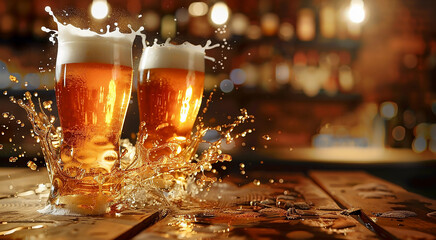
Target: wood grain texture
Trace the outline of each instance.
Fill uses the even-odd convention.
[[[158,209],[147,209],[131,211],[126,211],[120,214],[107,214],[103,216],[61,216],[42,214],[36,211],[45,207],[48,195],[48,188],[40,192],[39,184],[46,184],[48,181],[47,173],[43,169],[38,172],[27,169],[0,169],[0,174],[3,178],[0,181],[0,190],[3,197],[0,201],[0,239],[111,239],[129,239],[161,218],[164,213]]]
[[[400,187],[389,182],[360,171],[356,172],[320,171],[312,171],[309,175],[315,181],[338,202],[347,208],[359,208],[378,225],[396,237],[402,239],[436,239],[436,218],[426,215],[436,210],[436,201],[407,191]],[[416,212],[416,216],[407,217],[408,214],[412,216]]]
[[[135,237],[134,240],[157,239],[279,239],[301,239],[310,235],[310,239],[378,239],[376,235],[352,217],[341,215],[342,209],[320,188],[304,175],[297,173],[279,173],[251,172],[249,176],[258,180],[262,183],[257,185],[244,179],[234,177],[227,179],[228,183],[223,187],[219,188],[218,195],[212,194],[218,190],[213,188],[204,196],[210,198],[209,203],[215,198],[215,205],[205,205],[194,203],[187,207],[183,207],[170,213],[168,217],[145,230]],[[296,210],[297,219],[286,219],[287,207],[277,208],[276,200],[286,195],[291,199],[294,195],[293,203],[304,202],[310,204],[310,209],[304,210]],[[273,204],[264,204],[266,199],[274,199]],[[274,179],[274,183],[270,183],[270,179]],[[307,215],[297,215],[303,212]],[[238,183],[239,187],[234,184]]]

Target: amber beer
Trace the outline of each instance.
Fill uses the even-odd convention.
[[[138,140],[142,147],[146,149],[152,149],[170,143],[174,143],[179,144],[181,148],[185,147],[189,138],[201,104],[204,85],[204,50],[190,46],[173,45],[168,44],[163,46],[157,46],[147,47],[144,52],[141,59],[139,68],[138,89],[138,96],[139,110],[141,125]],[[173,154],[163,149],[159,151],[152,151],[144,161],[157,161],[163,155],[169,155]],[[146,156],[139,156],[143,158]]]
[[[54,172],[52,181],[53,187],[49,200],[52,204],[65,207],[75,212],[90,214],[100,214],[106,212],[109,203],[116,190],[116,184],[109,175],[119,169],[120,159],[119,141],[131,93],[132,77],[132,59],[131,52],[133,39],[118,37],[106,37],[96,34],[92,36],[74,36],[69,39],[59,38],[56,73],[56,97],[63,137],[60,148],[60,163]]]

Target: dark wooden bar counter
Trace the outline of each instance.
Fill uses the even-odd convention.
[[[436,201],[407,191],[396,185],[361,171],[311,171],[307,174],[269,171],[250,173],[250,181],[240,177],[228,177],[224,182],[213,187],[211,191],[200,195],[206,202],[197,202],[168,209],[148,209],[127,211],[119,214],[92,217],[78,216],[57,216],[40,214],[37,210],[44,207],[47,197],[49,184],[46,171],[42,169],[36,172],[28,169],[2,168],[0,172],[0,239],[165,239],[336,239],[436,239]]]

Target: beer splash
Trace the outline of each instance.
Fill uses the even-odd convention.
[[[137,153],[142,148],[133,146],[128,140],[121,140],[121,147],[122,151],[120,168],[110,173],[102,173],[86,179],[97,187],[97,194],[85,196],[85,198],[90,198],[89,203],[66,210],[54,202],[49,202],[53,205],[46,209],[45,213],[72,214],[72,213],[99,214],[106,212],[106,202],[110,201],[112,211],[120,211],[131,208],[138,208],[153,205],[169,205],[187,196],[189,192],[195,194],[207,187],[209,183],[217,181],[215,177],[207,176],[206,172],[213,170],[212,164],[219,162],[231,161],[231,156],[222,152],[221,147],[222,140],[228,143],[251,132],[250,129],[240,133],[234,133],[237,126],[244,123],[254,121],[254,117],[248,113],[245,109],[241,109],[241,115],[237,116],[233,122],[215,127],[206,127],[201,116],[194,132],[189,138],[177,143],[165,143],[161,145],[153,146],[145,156],[147,157],[150,152],[168,149],[167,153],[160,156],[159,161],[149,161],[139,158]],[[15,101],[19,106],[26,110],[28,118],[32,125],[34,134],[42,148],[53,189],[62,189],[66,182],[71,182],[70,187],[80,183],[85,176],[82,172],[65,174],[59,162],[60,158],[60,147],[63,140],[62,129],[53,125],[55,117],[47,115],[44,109],[52,103],[42,104],[39,98],[37,103],[33,103],[31,92],[25,92],[25,98]],[[43,31],[53,33],[50,40],[54,43],[55,37],[59,36],[61,29],[71,29],[82,32],[87,36],[97,34],[88,30],[82,30],[70,25],[64,25],[58,22],[49,8],[46,8],[60,28],[56,32],[42,27]],[[209,142],[203,139],[208,130],[213,130],[219,133],[220,137],[215,141]],[[199,154],[196,153],[200,143],[206,143],[210,146]],[[213,92],[207,100],[203,113],[205,113],[213,97]],[[209,40],[204,49],[214,48]],[[52,191],[51,194],[55,200],[59,192]],[[141,29],[130,34],[139,34]],[[52,206],[56,205],[62,209],[58,210]],[[81,203],[86,203],[85,199],[80,199]],[[33,169],[33,164],[27,164]],[[165,44],[170,44],[168,39]],[[105,186],[109,182],[111,186]],[[189,47],[189,43],[184,43]]]
[[[197,194],[210,184],[217,181],[216,177],[207,176],[206,172],[212,171],[212,163],[231,161],[231,156],[222,152],[221,147],[222,140],[228,143],[251,132],[251,128],[239,133],[233,133],[236,127],[245,123],[254,121],[254,116],[249,114],[246,109],[241,109],[241,114],[229,123],[213,127],[206,127],[201,116],[192,137],[186,140],[187,147],[180,149],[180,145],[169,143],[157,146],[153,150],[164,148],[172,148],[171,154],[161,157],[161,161],[144,164],[142,159],[137,158],[136,149],[126,138],[121,141],[121,147],[123,151],[121,158],[121,169],[111,174],[100,175],[95,180],[101,187],[105,181],[116,182],[116,188],[120,189],[113,197],[111,209],[116,212],[128,209],[146,207],[152,205],[169,205],[191,194]],[[30,92],[26,92],[24,98],[16,100],[19,106],[26,110],[28,118],[32,125],[35,136],[39,141],[47,166],[49,176],[53,181],[53,174],[63,172],[57,162],[59,158],[60,146],[62,139],[62,131],[60,127],[54,127],[54,117],[46,114],[38,97],[39,111],[34,103]],[[218,140],[211,142],[202,139],[208,130],[217,131],[220,135]],[[196,153],[200,143],[206,143],[210,146],[199,154]],[[211,93],[206,103],[203,113],[207,111],[209,105],[212,100],[213,93]],[[51,184],[63,184],[59,178]],[[73,214],[63,209],[62,213]],[[81,212],[75,209],[74,213]],[[68,179],[73,181],[76,179]],[[52,211],[52,208],[47,208]]]

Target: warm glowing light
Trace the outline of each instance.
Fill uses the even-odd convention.
[[[106,0],[94,0],[91,5],[91,13],[94,19],[102,19],[106,17],[107,17],[109,10],[109,6]]]
[[[249,20],[247,16],[243,14],[239,13],[235,13],[237,14],[232,15],[231,23],[230,24],[230,28],[233,34],[238,35],[244,35],[246,32],[249,25]]]
[[[161,25],[161,35],[166,38],[172,38],[175,36],[176,32],[176,23],[173,15],[166,15],[162,18]]]
[[[292,24],[287,22],[283,22],[280,26],[279,31],[279,37],[283,40],[287,41],[291,39],[294,35],[294,28]]]
[[[159,28],[160,22],[160,17],[156,12],[150,11],[146,11],[148,12],[144,13],[142,19],[143,19],[144,27],[147,31],[155,31]]]
[[[315,15],[313,10],[308,8],[305,8],[300,10],[298,15],[297,22],[297,27],[296,29],[298,38],[303,41],[310,41],[314,39],[316,34],[315,23]]]
[[[361,23],[364,21],[366,13],[365,12],[363,0],[351,0],[350,6],[348,10],[347,15],[350,21],[354,23]]]
[[[107,105],[106,104],[107,109],[105,118],[105,122],[108,124],[110,124],[113,118],[113,114],[115,105],[116,97],[116,88],[115,81],[112,79],[109,84],[109,92],[106,99]]]
[[[190,4],[188,10],[190,15],[195,16],[204,16],[208,11],[208,6],[206,3],[202,2],[194,2]]]
[[[189,104],[192,97],[192,86],[190,86],[187,90],[184,98],[182,103],[183,105],[180,112],[180,122],[183,123],[186,121],[189,112],[190,106],[190,104]]]
[[[260,38],[262,34],[261,29],[259,26],[253,24],[249,26],[248,27],[246,32],[247,38],[254,40],[258,39]]]
[[[263,15],[261,19],[261,28],[263,32],[266,36],[270,36],[275,35],[279,27],[280,20],[278,16],[276,14],[272,13],[268,13],[264,15]]]
[[[334,7],[328,6],[326,6],[321,9],[320,14],[320,30],[323,37],[328,38],[334,38],[336,34],[336,11]]]
[[[346,65],[344,65],[339,68],[339,83],[343,91],[350,91],[352,90],[354,86],[354,82],[353,75],[352,71],[350,67]]]
[[[380,113],[382,117],[386,119],[390,119],[396,116],[398,111],[398,107],[396,103],[389,101],[385,102],[383,102],[380,106]]]
[[[287,63],[278,63],[276,66],[275,70],[275,74],[277,83],[282,84],[287,84],[289,81],[290,73],[290,69]]]
[[[217,25],[222,25],[226,23],[229,17],[229,9],[227,5],[223,2],[218,2],[212,7],[211,11],[211,15],[210,17],[212,22]]]

